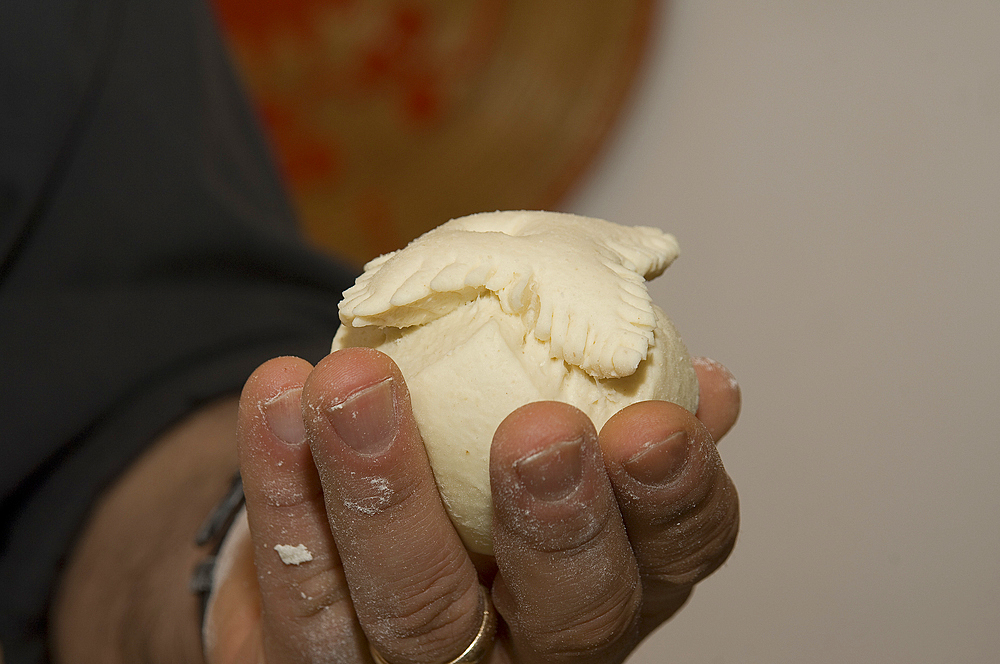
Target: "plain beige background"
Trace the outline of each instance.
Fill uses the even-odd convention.
[[[723,457],[741,492],[743,523],[740,541],[728,564],[698,590],[687,609],[644,644],[633,662],[820,662],[934,663],[1000,662],[1000,267],[1000,1],[726,1],[686,0],[664,4],[640,88],[607,153],[564,208],[625,223],[659,225],[678,236],[682,257],[651,287],[656,300],[671,314],[694,353],[714,355],[736,371],[744,390],[744,414],[722,447]]]

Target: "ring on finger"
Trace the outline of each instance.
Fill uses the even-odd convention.
[[[442,664],[479,664],[486,659],[491,650],[497,627],[497,616],[488,592],[486,588],[480,585],[480,591],[482,611],[482,617],[480,626],[473,640],[461,654]],[[390,664],[370,643],[369,650],[376,664]]]

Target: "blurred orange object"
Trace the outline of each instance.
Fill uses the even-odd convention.
[[[472,0],[465,2],[407,0],[214,0],[231,48],[267,128],[305,230],[319,245],[359,263],[396,248],[450,218],[484,210],[553,208],[593,158],[625,99],[644,51],[653,0],[606,0],[598,3],[575,0]]]

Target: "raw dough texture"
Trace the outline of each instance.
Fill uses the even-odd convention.
[[[304,544],[294,545],[286,545],[278,544],[273,547],[278,554],[284,564],[297,566],[313,560],[313,554]]]
[[[520,211],[484,213],[452,220],[418,238],[404,249],[372,260],[339,305],[342,324],[333,341],[333,349],[362,346],[375,348],[395,359],[408,383],[414,411],[444,503],[466,546],[472,551],[492,553],[490,526],[492,507],[488,468],[491,439],[498,424],[516,408],[537,400],[560,400],[586,411],[598,429],[617,411],[634,402],[653,399],[672,401],[693,412],[697,409],[698,383],[685,346],[665,314],[651,303],[644,281],[659,275],[679,254],[675,238],[655,228],[619,226],[610,222],[561,213]]]

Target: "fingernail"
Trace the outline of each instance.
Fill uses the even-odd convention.
[[[291,388],[263,402],[262,409],[266,425],[275,436],[290,446],[298,446],[304,443],[306,434],[301,411],[301,388]]]
[[[343,442],[361,454],[374,455],[384,452],[395,438],[397,430],[396,412],[393,394],[393,378],[388,378],[380,382],[357,391],[343,401],[332,406],[327,412],[327,416],[337,434]]]
[[[690,452],[690,447],[687,432],[682,430],[674,433],[661,441],[650,443],[622,464],[627,473],[643,484],[652,485],[666,484],[677,478],[683,471],[687,464]]]
[[[583,472],[583,439],[579,438],[554,444],[540,451],[514,462],[513,466],[523,486],[534,496],[543,501],[554,502],[569,495],[581,480]]]

